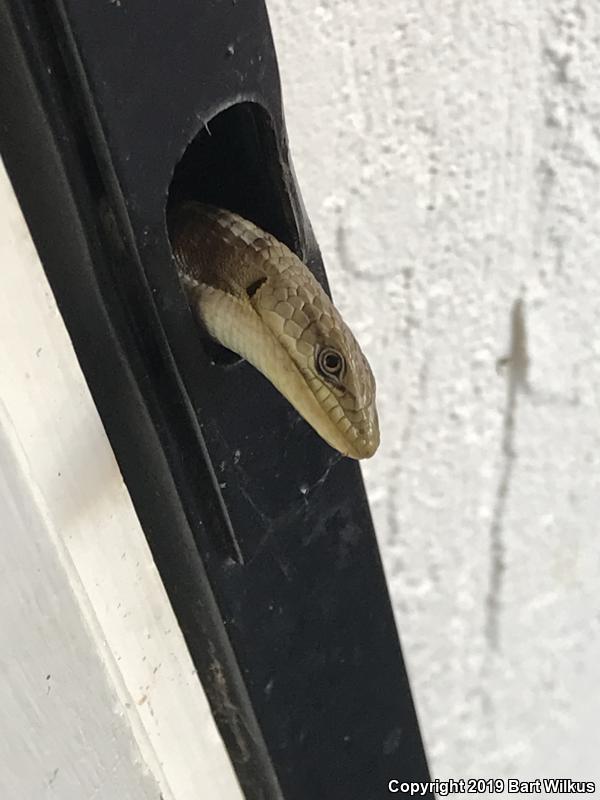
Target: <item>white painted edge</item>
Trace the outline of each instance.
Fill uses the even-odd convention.
[[[199,800],[242,800],[241,791],[154,563],[112,451],[5,170],[0,163],[0,262],[3,268],[0,289],[0,424],[5,428],[48,530],[73,591],[146,765],[155,778],[165,800]]]

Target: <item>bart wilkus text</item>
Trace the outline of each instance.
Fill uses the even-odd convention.
[[[593,794],[596,790],[596,785],[594,781],[584,781],[565,778],[540,778],[533,780],[522,780],[514,778],[490,778],[486,779],[451,779],[445,780],[437,779],[425,782],[406,782],[393,779],[388,782],[388,789],[391,794],[397,794],[413,796],[422,796],[431,795],[446,796],[457,793],[475,794],[486,793],[499,793],[504,792],[518,794],[552,794],[556,793],[571,794]]]

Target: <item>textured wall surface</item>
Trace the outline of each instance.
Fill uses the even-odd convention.
[[[600,5],[589,0],[370,0],[268,0],[280,63],[291,146],[304,198],[322,248],[335,297],[371,359],[378,380],[383,437],[382,449],[364,471],[432,770],[435,777],[600,777],[598,755],[600,624]]]

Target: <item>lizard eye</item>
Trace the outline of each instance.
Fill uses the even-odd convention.
[[[343,356],[336,350],[327,346],[319,351],[317,359],[317,366],[324,378],[332,378],[338,380],[342,378],[345,370],[345,361]]]

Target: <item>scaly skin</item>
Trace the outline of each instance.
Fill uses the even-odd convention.
[[[375,399],[375,383],[370,367],[357,342],[330,299],[309,270],[294,253],[272,236],[234,213],[191,201],[179,207],[170,221],[174,255],[191,307],[201,323],[215,340],[246,359],[265,375],[324,439],[343,454],[357,459],[372,457],[379,444],[379,430]]]

